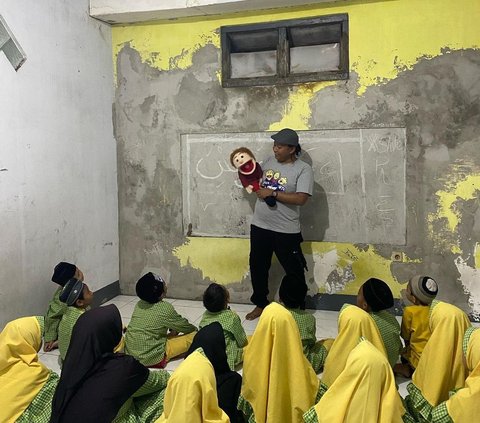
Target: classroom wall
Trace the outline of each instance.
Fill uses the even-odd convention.
[[[213,281],[229,286],[233,301],[248,301],[251,292],[248,270],[249,240],[245,239],[187,237],[182,224],[182,170],[180,137],[182,133],[210,133],[267,131],[290,127],[298,130],[364,128],[387,126],[407,128],[406,190],[406,245],[391,245],[387,231],[381,244],[318,242],[303,243],[309,267],[307,275],[311,305],[324,305],[344,295],[355,295],[360,285],[370,276],[382,278],[389,284],[397,297],[411,275],[425,272],[439,281],[439,298],[457,304],[478,319],[480,315],[480,249],[477,244],[480,227],[480,212],[477,196],[480,186],[479,120],[480,72],[480,3],[467,0],[400,0],[396,1],[352,1],[267,11],[113,27],[113,55],[116,88],[114,124],[118,147],[120,254],[120,279],[123,293],[133,294],[135,281],[146,271],[157,271],[169,281],[169,294],[176,297],[198,299],[207,285]],[[220,49],[219,30],[220,26],[325,15],[348,12],[350,33],[350,80],[285,86],[222,89],[220,82]],[[278,285],[281,273],[276,263],[272,279]]]
[[[56,287],[50,280],[54,265],[61,260],[75,261],[82,270],[91,289],[97,290],[118,280],[118,214],[116,168],[116,144],[113,136],[112,115],[113,92],[110,26],[88,17],[88,0],[64,1],[2,0],[0,12],[26,53],[27,59],[17,73],[0,51],[0,213],[1,231],[0,254],[0,328],[9,320],[20,316],[44,313]]]

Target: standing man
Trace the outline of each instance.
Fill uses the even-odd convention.
[[[250,250],[250,269],[253,292],[251,300],[255,307],[251,312],[246,315],[246,320],[253,320],[259,317],[269,302],[267,296],[269,292],[268,285],[268,278],[273,252],[275,254],[286,273],[295,277],[298,281],[298,288],[305,297],[307,290],[304,272],[306,264],[300,245],[303,240],[299,221],[300,207],[306,203],[313,191],[313,171],[311,166],[298,158],[301,151],[298,135],[294,130],[286,128],[271,136],[274,141],[273,149],[274,157],[270,157],[261,164],[264,172],[262,186],[256,193],[258,197],[251,225]],[[265,201],[266,197],[273,197],[277,200],[275,206],[269,207]]]

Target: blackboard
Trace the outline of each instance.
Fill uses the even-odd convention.
[[[372,128],[364,129],[298,131],[303,152],[300,158],[313,166],[315,183],[313,195],[301,209],[302,234],[305,240],[359,243],[382,243],[403,246],[406,242],[405,203],[406,181],[406,137],[405,128]],[[260,162],[271,154],[273,143],[268,132],[249,133],[185,134],[181,136],[182,156],[183,216],[185,233],[192,236],[233,237],[248,237],[250,222],[257,195],[247,193],[238,180],[237,172],[229,162],[230,153],[236,148],[242,146],[249,148]]]

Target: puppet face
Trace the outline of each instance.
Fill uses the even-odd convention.
[[[240,152],[235,154],[233,158],[233,163],[239,172],[245,175],[250,175],[255,171],[256,167],[256,163],[255,159],[245,152]]]

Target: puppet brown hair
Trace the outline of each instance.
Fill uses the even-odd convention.
[[[248,148],[244,147],[241,147],[236,149],[231,153],[230,158],[230,162],[233,167],[235,167],[233,160],[234,156],[239,153],[244,153],[249,154],[254,160],[255,158],[255,157],[253,153]]]

